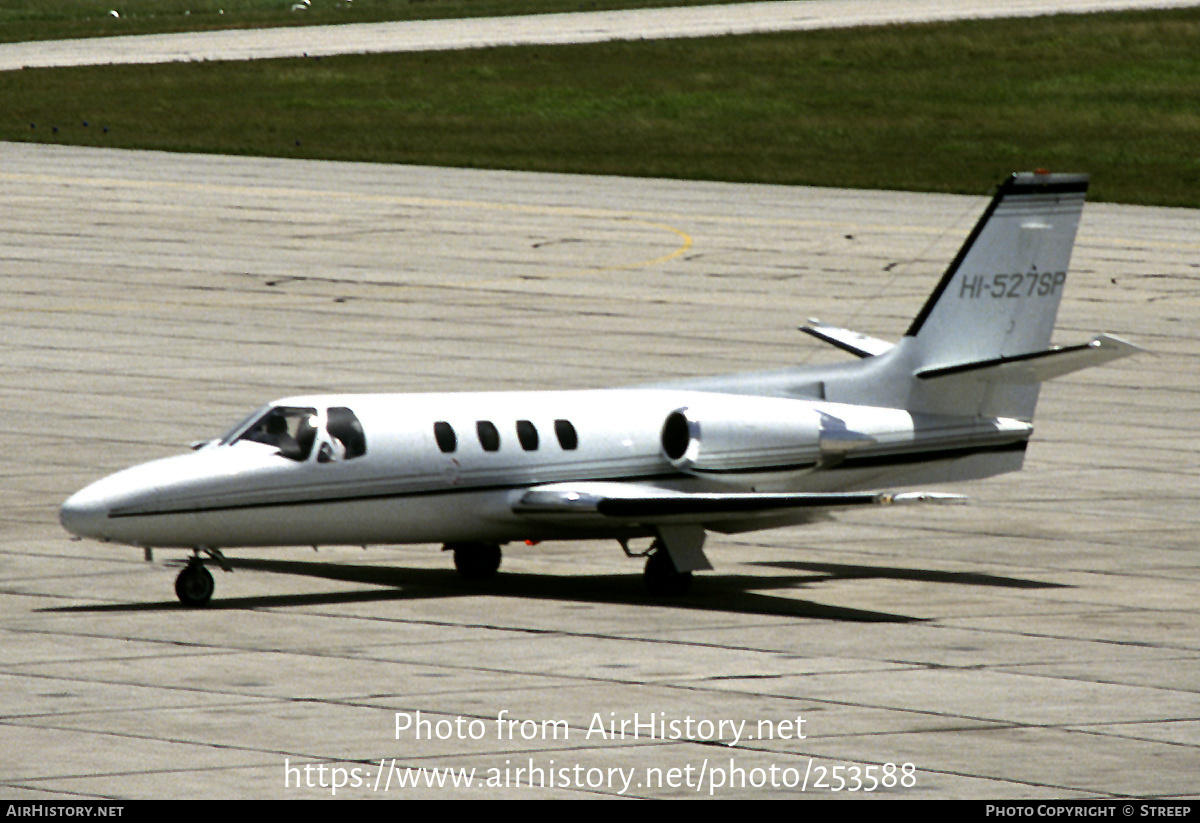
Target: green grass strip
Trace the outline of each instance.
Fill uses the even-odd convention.
[[[0,139],[198,152],[812,185],[979,193],[1013,170],[1038,168],[1092,172],[1095,200],[1200,207],[1200,9],[1182,10],[955,23],[707,39],[228,63],[37,70],[0,74]]]

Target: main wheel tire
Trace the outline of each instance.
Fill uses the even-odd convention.
[[[211,574],[201,562],[189,562],[180,573],[175,582],[175,589],[178,599],[187,607],[202,607],[209,602],[215,589],[215,582]]]
[[[453,549],[455,568],[463,579],[475,581],[491,579],[495,576],[501,564],[502,552],[499,545],[489,544],[459,544],[447,547]]]
[[[645,568],[644,579],[648,590],[655,596],[677,596],[685,594],[690,588],[692,580],[692,572],[679,572],[665,549],[659,547],[648,556]]]

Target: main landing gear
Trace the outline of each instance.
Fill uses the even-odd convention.
[[[645,585],[650,594],[660,597],[679,596],[687,593],[691,587],[692,571],[679,571],[667,550],[660,539],[655,539],[645,551],[634,551],[629,548],[628,540],[618,540],[626,556],[632,558],[645,557],[644,580]]]
[[[655,540],[647,551],[638,553],[631,552],[626,541],[622,541],[622,546],[629,557],[646,556],[644,579],[648,591],[655,596],[679,596],[688,592],[692,582],[692,571],[681,572],[677,569],[670,556],[659,540]],[[484,543],[453,543],[444,545],[443,550],[453,552],[455,567],[462,579],[472,581],[484,581],[494,578],[501,564],[502,554],[500,545]]]
[[[446,544],[444,550],[453,551],[455,568],[463,579],[474,581],[488,580],[495,576],[500,566],[502,558],[501,546],[495,544],[477,543],[463,543],[459,544]]]
[[[679,596],[687,593],[692,583],[692,571],[682,572],[677,570],[668,553],[656,539],[652,545],[645,564],[644,581],[649,592],[656,596]]]

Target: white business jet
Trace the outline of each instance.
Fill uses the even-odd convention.
[[[274,401],[191,453],[147,463],[104,478],[72,496],[61,508],[61,524],[75,535],[145,548],[186,548],[194,553],[176,581],[177,596],[187,606],[205,605],[215,589],[206,559],[228,569],[223,550],[240,547],[443,543],[464,578],[486,578],[496,573],[505,542],[612,538],[632,557],[629,540],[647,538],[645,577],[652,592],[667,594],[685,591],[694,571],[712,568],[703,551],[707,531],[733,533],[805,523],[834,508],[960,500],[959,495],[884,491],[895,487],[965,481],[1021,468],[1041,381],[1141,351],[1107,334],[1080,345],[1052,349],[1050,341],[1088,182],[1086,175],[1019,173],[1005,181],[901,341],[895,344],[814,322],[802,330],[856,356],[857,362],[595,391],[302,396]]]

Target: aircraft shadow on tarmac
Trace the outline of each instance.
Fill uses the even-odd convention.
[[[216,598],[204,608],[208,610],[279,608],[364,602],[487,596],[580,603],[613,604],[858,622],[915,623],[925,618],[828,605],[786,596],[771,596],[762,590],[781,589],[794,592],[813,584],[838,580],[885,579],[1009,588],[1062,588],[1059,584],[973,573],[938,572],[932,570],[798,562],[763,562],[756,565],[790,569],[797,573],[783,576],[717,575],[696,577],[690,594],[674,597],[653,597],[646,592],[640,574],[612,574],[563,576],[502,572],[489,581],[464,581],[453,569],[423,569],[321,562],[228,558],[232,568],[364,584],[379,588],[341,592]],[[186,608],[173,600],[153,603],[88,605],[39,609],[48,612],[110,612],[173,611]]]
[[[1067,585],[1017,578],[998,576],[974,572],[948,572],[936,570],[787,561],[758,561],[749,565],[822,573],[826,579],[835,580],[872,579],[886,579],[1025,589],[1068,588]]]

